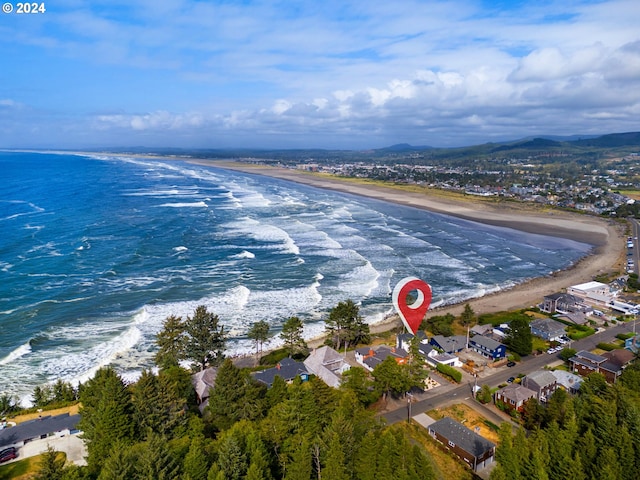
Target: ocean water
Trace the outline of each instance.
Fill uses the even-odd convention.
[[[230,334],[229,354],[240,354],[253,349],[244,335],[253,321],[268,320],[275,335],[285,320],[295,314],[303,319],[308,338],[322,333],[325,313],[340,301],[353,299],[368,322],[376,322],[392,312],[391,293],[398,279],[415,275],[431,284],[434,296],[432,306],[460,302],[565,268],[589,252],[590,245],[485,225],[415,209],[273,179],[175,161],[113,156],[0,152],[1,187],[0,192],[0,391],[28,400],[34,386],[61,379],[72,382],[85,381],[102,365],[113,364],[125,378],[134,379],[143,368],[151,366],[155,337],[167,315],[188,316],[202,303],[218,315]]]

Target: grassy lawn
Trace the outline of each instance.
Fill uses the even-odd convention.
[[[476,478],[470,469],[465,466],[462,461],[450,453],[445,451],[441,445],[430,436],[425,428],[415,425],[408,425],[404,422],[393,427],[399,428],[410,438],[422,446],[427,452],[430,458],[432,466],[436,475],[439,480],[447,480],[451,479],[462,480],[473,480]]]
[[[549,346],[548,342],[538,337],[534,336],[532,340],[533,349],[534,353],[536,351],[540,351],[545,352],[549,347]]]
[[[0,466],[0,480],[28,480],[38,471],[41,461],[42,455],[38,455],[17,461],[7,465]],[[62,452],[58,452],[57,458],[64,458],[66,462],[66,454]]]
[[[474,431],[478,427],[477,433],[483,437],[497,444],[499,439],[497,432],[488,426],[486,418],[477,411],[465,404],[457,404],[433,410],[426,412],[429,416],[437,420],[447,416],[452,418],[463,424],[466,427]]]

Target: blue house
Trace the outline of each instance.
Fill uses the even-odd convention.
[[[476,335],[469,340],[469,347],[478,353],[486,357],[492,358],[494,360],[506,357],[506,346],[499,342],[491,338],[479,335]]]

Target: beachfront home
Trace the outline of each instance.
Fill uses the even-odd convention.
[[[214,367],[210,367],[196,373],[191,376],[191,381],[196,393],[196,400],[201,412],[204,412],[204,410],[208,404],[208,400],[210,396],[210,391],[215,385],[218,369]]]
[[[321,379],[328,385],[335,388],[339,387],[342,381],[342,374],[346,371],[350,369],[350,365],[346,362],[345,358],[332,348],[328,346],[323,347],[313,350],[307,359],[303,362],[308,371]]]
[[[557,312],[560,313],[567,313],[580,310],[582,301],[577,297],[567,293],[553,293],[555,294],[548,295],[544,297],[543,302],[540,306],[541,311],[552,314]]]
[[[284,358],[275,367],[261,371],[253,372],[251,374],[257,381],[265,384],[269,388],[272,386],[276,376],[280,376],[285,382],[289,383],[293,381],[296,377],[300,377],[304,381],[308,380],[309,373],[303,362],[298,362],[290,358]]]
[[[383,345],[376,348],[366,347],[360,348],[355,351],[355,361],[368,370],[373,371],[376,366],[390,356],[393,357],[398,364],[406,364],[409,354],[403,349]]]

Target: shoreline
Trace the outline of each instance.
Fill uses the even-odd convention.
[[[446,198],[379,185],[365,185],[341,179],[315,175],[302,171],[259,165],[220,161],[193,159],[182,159],[190,163],[281,179],[314,187],[347,193],[461,218],[466,220],[528,232],[568,239],[591,245],[592,250],[571,266],[543,277],[537,277],[509,288],[457,303],[429,310],[425,318],[450,313],[458,317],[466,304],[470,304],[476,315],[525,308],[541,303],[544,296],[564,290],[569,286],[592,281],[596,276],[617,273],[624,259],[624,226],[611,220],[589,215],[556,210],[538,211],[521,204],[500,205]],[[402,326],[399,317],[395,314],[369,326],[372,334],[381,333]],[[311,339],[308,344],[321,344],[321,339]]]

